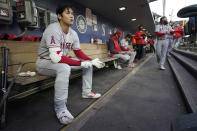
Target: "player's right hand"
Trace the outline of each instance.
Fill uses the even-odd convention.
[[[97,58],[91,61],[92,65],[96,66],[98,68],[103,68],[105,65],[106,64],[102,62]]]
[[[88,68],[92,66],[92,63],[89,61],[83,61],[82,63],[81,61],[81,66],[85,68]]]

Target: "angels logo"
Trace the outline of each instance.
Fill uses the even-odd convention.
[[[55,44],[55,41],[54,36],[51,36],[51,43],[49,44]]]

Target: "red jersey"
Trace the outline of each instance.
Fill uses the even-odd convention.
[[[150,45],[154,45],[154,41],[151,39],[150,38],[148,42]]]
[[[114,50],[120,52],[120,49],[119,42],[114,35],[111,35],[112,40],[113,38],[114,44]],[[115,55],[116,54],[110,53],[110,55],[111,57]]]
[[[183,27],[181,26],[180,26],[174,30],[174,34],[173,38],[175,39],[178,38],[182,38],[184,36],[182,34],[183,30],[182,32]]]
[[[144,31],[137,31],[135,34],[136,44],[145,44],[145,40],[144,42],[145,39],[141,36],[146,34],[145,33]]]

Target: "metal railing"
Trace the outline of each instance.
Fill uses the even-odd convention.
[[[181,42],[179,47],[178,48],[183,50],[187,50],[192,52],[196,52],[197,54],[197,32],[196,34],[192,34],[189,36],[190,35],[183,37],[183,41]]]

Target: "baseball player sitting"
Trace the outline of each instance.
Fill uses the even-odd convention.
[[[121,50],[124,51],[128,52],[125,54],[128,54],[130,57],[128,64],[128,67],[131,67],[129,68],[134,67],[136,66],[133,62],[136,55],[136,53],[134,49],[130,49],[128,46],[128,41],[132,40],[131,39],[131,35],[129,34],[128,34],[124,37],[126,38],[123,38],[120,42],[121,46]]]
[[[75,118],[71,114],[67,109],[66,105],[67,101],[68,93],[69,78],[71,70],[75,70],[82,69],[83,73],[82,98],[99,98],[102,94],[92,92],[92,74],[93,70],[92,66],[96,66],[98,68],[103,68],[104,64],[98,59],[93,60],[87,56],[81,51],[79,39],[77,33],[70,27],[74,21],[74,17],[72,8],[68,6],[63,5],[58,7],[56,10],[57,17],[59,22],[54,23],[49,25],[44,32],[43,35],[38,53],[38,58],[36,64],[36,69],[40,74],[52,76],[56,76],[55,84],[54,86],[55,90],[54,97],[54,105],[57,117],[62,124],[67,124],[71,122]],[[70,50],[73,50],[78,60],[72,59],[66,56]]]
[[[119,38],[121,37],[122,33],[120,30],[117,30],[115,33],[110,36],[109,42],[109,46],[110,56],[112,57],[116,57],[121,59],[125,61],[129,61],[130,59],[130,57],[127,53],[126,55],[127,51],[121,51],[119,44]],[[121,66],[116,64],[115,62],[114,64],[115,68],[122,69],[122,68]]]

